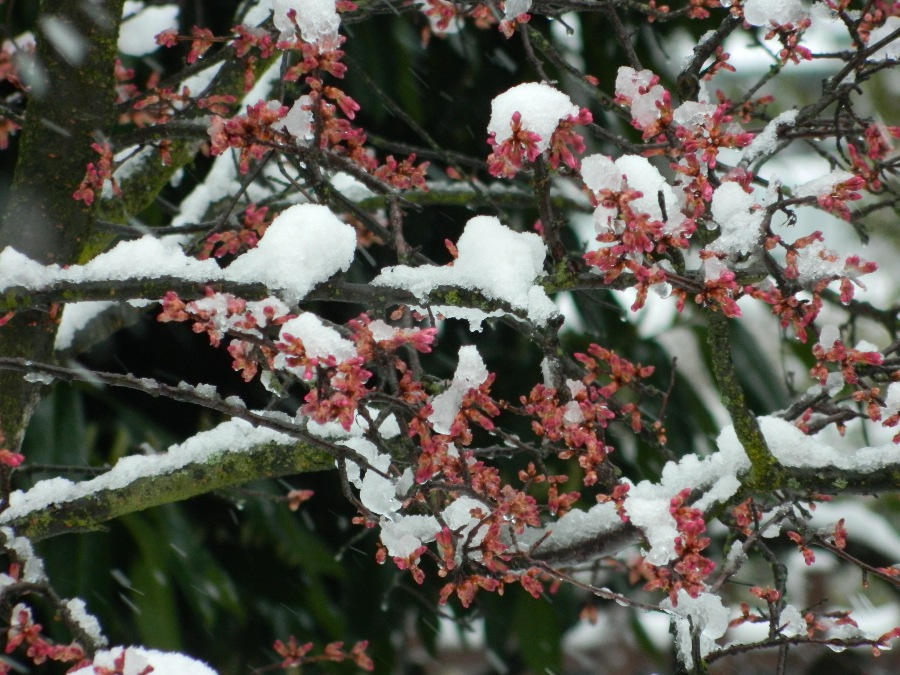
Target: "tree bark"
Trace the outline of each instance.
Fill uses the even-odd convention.
[[[83,260],[92,232],[91,208],[72,197],[84,175],[86,165],[98,158],[91,145],[109,133],[116,121],[114,65],[117,51],[116,45],[124,0],[42,0],[34,68],[28,84],[32,90],[27,104],[25,124],[19,139],[17,163],[9,197],[0,226],[0,251],[10,246],[41,263],[71,264]],[[51,359],[57,324],[52,312],[29,311],[18,314],[0,332],[0,354],[44,361]],[[38,395],[38,386],[25,382],[17,373],[0,372],[0,428],[5,436],[5,447],[18,450]]]

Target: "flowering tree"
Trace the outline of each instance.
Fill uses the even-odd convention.
[[[121,523],[142,554],[131,566],[149,579],[166,564],[155,531],[183,553],[184,601],[216,631],[215,611],[242,611],[240,585],[291,571],[257,559],[245,576],[225,574],[191,536],[183,510],[154,509],[141,521],[144,510],[228,489],[261,510],[240,544],[250,549],[257,533],[294,550],[310,575],[341,575],[312,525],[349,508],[366,557],[395,570],[380,587],[397,625],[313,643],[328,615],[325,590],[295,625],[273,608],[262,608],[274,653],[247,657],[259,672],[323,662],[398,669],[409,617],[484,618],[492,646],[518,635],[518,653],[530,669],[560,668],[562,633],[628,610],[637,634],[670,629],[678,668],[697,673],[749,653],[772,653],[778,673],[806,646],[864,647],[878,655],[897,635],[900,540],[889,525],[892,505],[854,495],[893,496],[900,486],[897,293],[877,259],[893,250],[882,219],[897,210],[894,140],[900,136],[879,96],[900,56],[900,6],[888,2],[692,0],[670,6],[617,0],[398,1],[288,0],[202,3],[46,0],[28,9],[10,1],[2,54],[4,84],[0,144],[14,160],[0,228],[0,532],[6,557],[0,582],[6,655],[0,673],[60,661],[76,673],[209,673],[195,657],[234,662],[181,645],[192,657],[169,651],[165,623],[100,627],[108,582],[69,600],[71,582],[54,574],[77,538],[103,548],[89,532]],[[152,450],[92,456],[67,446],[90,441],[78,425],[58,422],[90,397],[122,388],[207,410],[189,437],[162,443],[120,407],[114,430]],[[192,376],[192,355],[167,353],[166,376],[99,367],[97,345],[134,322],[176,324],[226,355],[243,386]],[[528,615],[551,602],[568,611],[549,647],[537,648]],[[853,589],[809,590],[825,559],[833,579],[854,578]],[[515,629],[496,629],[506,599],[522,606]],[[171,592],[157,589],[146,608],[177,615]],[[232,491],[250,482],[289,477],[255,491]],[[105,630],[123,644],[141,639],[148,647],[110,647]],[[882,611],[854,610],[853,597]],[[87,470],[84,459],[117,463]],[[204,521],[203,533],[230,530]]]

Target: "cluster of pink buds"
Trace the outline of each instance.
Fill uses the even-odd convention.
[[[114,162],[112,150],[108,143],[92,143],[91,148],[101,156],[96,162],[89,163],[86,167],[86,174],[76,191],[72,195],[74,199],[81,201],[90,206],[95,200],[97,193],[101,193],[106,182],[109,182],[115,195],[121,195],[121,190],[113,175],[114,167]]]
[[[329,662],[340,663],[346,661],[351,661],[360,669],[370,671],[374,669],[374,664],[372,660],[367,654],[368,642],[364,640],[353,645],[349,650],[344,650],[344,642],[332,642],[327,644],[320,654],[311,654],[314,649],[314,643],[310,642],[301,644],[291,635],[287,642],[276,640],[273,649],[282,660],[277,668],[284,669],[293,669],[316,663]]]
[[[75,666],[86,665],[84,649],[76,643],[65,645],[57,644],[43,637],[43,625],[34,622],[31,609],[20,602],[12,610],[5,649],[5,654],[11,654],[20,647],[25,647],[25,656],[37,666],[48,661],[55,661],[63,663],[71,663]],[[0,665],[0,675],[13,672],[12,667],[4,660]]]
[[[695,599],[706,587],[705,581],[715,569],[715,563],[700,553],[709,545],[711,540],[703,535],[707,529],[701,510],[685,505],[691,491],[687,487],[671,499],[669,511],[674,519],[679,534],[675,540],[676,561],[668,566],[657,566],[644,562],[642,572],[648,579],[644,589],[651,590],[659,589],[667,592],[673,605],[677,605],[678,590],[683,590]]]

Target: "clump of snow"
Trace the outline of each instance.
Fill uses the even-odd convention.
[[[523,14],[527,13],[531,8],[532,4],[532,0],[506,0],[504,8],[504,18],[507,20],[512,20]]]
[[[433,516],[411,515],[398,520],[383,519],[380,524],[381,528],[380,537],[382,543],[392,557],[407,558],[424,543],[432,540],[441,527]]]
[[[156,5],[147,7],[144,2],[134,2],[130,0],[124,3],[123,14],[123,20],[120,27],[118,41],[118,49],[121,53],[133,56],[144,56],[156,51],[159,47],[154,37],[164,31],[178,28],[179,6],[174,4]]]
[[[765,210],[761,205],[757,204],[753,194],[748,194],[739,183],[729,181],[722,183],[715,191],[712,199],[711,210],[713,218],[720,226],[720,236],[710,244],[709,248],[735,258],[749,254],[755,250],[762,234],[762,223],[765,216]]]
[[[740,163],[746,166],[761,157],[774,153],[778,143],[778,128],[782,126],[789,126],[793,124],[799,114],[799,110],[789,110],[780,114],[770,121],[766,126],[743,151]]]
[[[41,583],[46,581],[46,577],[42,559],[35,554],[30,540],[24,537],[16,536],[12,529],[7,527],[1,527],[0,532],[4,537],[6,549],[13,552],[18,561],[23,567],[21,580],[30,583]]]
[[[834,191],[834,186],[854,178],[854,174],[844,170],[835,170],[826,175],[807,182],[793,189],[794,196],[799,197],[805,197],[827,195]]]
[[[782,25],[790,23],[796,24],[807,16],[800,0],[745,0],[743,7],[745,21],[751,25],[758,26],[767,26],[771,24]]]
[[[525,310],[530,320],[543,325],[559,311],[541,287],[533,283],[543,274],[543,263],[547,250],[540,237],[533,233],[518,233],[502,225],[496,217],[478,216],[469,220],[457,244],[458,256],[452,266],[388,267],[371,282],[375,285],[406,289],[420,298],[426,298],[429,293],[442,286],[475,290],[490,298],[507,302],[514,309]],[[442,306],[438,309],[443,315],[458,318],[473,318],[472,314],[465,315],[467,309]],[[486,314],[477,309],[482,314],[474,317],[481,320]]]
[[[338,272],[347,270],[352,262],[356,247],[356,233],[352,227],[342,222],[325,206],[308,204],[290,206],[275,218],[255,248],[238,257],[225,271],[229,279],[248,283],[261,282],[270,288],[282,290],[291,302],[300,300],[317,284],[325,281]]]
[[[900,17],[894,16],[889,16],[883,25],[871,31],[867,45],[874,45],[886,38],[900,27]],[[869,58],[874,61],[881,61],[889,59],[900,59],[900,39],[895,39],[877,51]]]
[[[562,120],[570,116],[578,115],[579,109],[566,94],[547,84],[530,82],[515,86],[494,98],[492,102],[492,111],[488,129],[489,134],[493,132],[496,143],[501,143],[512,135],[510,123],[514,114],[518,112],[521,116],[521,127],[538,135],[540,139],[536,145],[541,152],[548,149],[552,134]]]
[[[392,557],[406,558],[422,545],[434,540],[441,527],[437,518],[431,516],[417,515],[402,516],[395,514],[391,517],[383,518],[380,524],[381,528],[380,539]],[[490,510],[482,501],[466,496],[461,496],[449,504],[441,514],[441,519],[451,531],[459,533],[460,547],[468,545],[477,545],[486,535],[486,527],[472,534],[481,523],[481,518],[473,516],[473,512],[487,515]],[[462,550],[456,550],[456,561],[461,561]]]
[[[119,646],[97,652],[89,665],[70,672],[70,675],[94,675],[102,669],[108,669],[103,672],[123,672],[122,675],[138,675],[142,673],[152,671],[153,675],[218,675],[215,671],[206,664],[180,653],[159,651],[135,646],[124,647]],[[122,657],[124,651],[124,668],[120,671],[116,667],[116,660]]]
[[[65,605],[71,619],[76,622],[83,632],[90,637],[94,644],[103,646],[107,644],[107,640],[102,634],[99,622],[96,617],[88,612],[84,601],[79,598],[74,598],[66,601]]]
[[[19,286],[31,289],[40,288],[50,283],[60,272],[61,268],[56,264],[46,266],[34,261],[11,247],[6,247],[0,254],[0,288]]]
[[[338,30],[340,26],[340,18],[336,9],[336,0],[272,0],[273,18],[275,25],[281,32],[283,40],[292,35],[295,29],[294,25],[288,15],[292,9],[295,13],[294,17],[302,38],[307,42],[318,45],[322,51],[329,50],[337,46]]]
[[[146,236],[139,239],[120,242],[111,250],[101,254],[84,265],[73,265],[65,269],[55,265],[43,266],[8,246],[0,255],[0,288],[19,286],[31,289],[44,288],[58,282],[84,282],[149,278],[173,276],[196,281],[222,279],[222,272],[213,260],[199,260],[185,255],[175,242]]]
[[[685,590],[679,588],[676,607],[667,597],[659,606],[669,613],[676,630],[676,642],[680,663],[688,670],[693,669],[693,638],[692,631],[699,633],[699,657],[704,658],[718,647],[715,641],[723,636],[728,629],[729,619],[729,612],[718,595],[710,593],[701,593],[694,599]]]
[[[887,395],[885,401],[885,405],[882,409],[882,415],[888,417],[897,414],[900,410],[900,383],[896,382],[892,382],[888,387]]]
[[[674,110],[673,115],[673,121],[679,125],[693,130],[704,126],[706,122],[716,110],[718,106],[708,103],[691,101],[687,101]]]
[[[680,204],[678,196],[659,171],[648,159],[637,155],[626,154],[614,160],[604,155],[591,155],[582,159],[582,173],[586,186],[598,194],[602,190],[621,191],[628,188],[641,192],[642,196],[630,202],[630,207],[637,213],[646,213],[652,220],[665,222],[664,230],[669,233],[679,232],[686,220],[680,210]],[[599,233],[611,228],[617,229],[623,226],[615,219],[616,211],[605,207],[601,204],[594,212],[594,222]],[[660,205],[660,194],[666,211],[665,215]]]
[[[369,465],[364,474],[362,469],[358,463],[351,461],[347,462],[346,478],[360,490],[360,500],[365,507],[374,513],[381,515],[390,515],[395,513],[401,508],[401,503],[397,498],[396,481],[387,477],[391,464],[391,459],[389,455],[380,452],[372,442],[364,438],[357,437],[344,440],[343,445],[353,451]]]
[[[825,247],[824,243],[820,241],[814,241],[805,247],[797,250],[796,264],[798,271],[798,280],[801,284],[808,285],[814,284],[823,279],[843,276],[845,264],[838,256]]]
[[[596,539],[622,525],[614,503],[607,502],[594,505],[587,511],[577,508],[573,508],[548,528],[551,533],[544,538],[546,532],[538,529],[528,530],[522,536],[516,537],[520,544],[527,547],[543,538],[541,546],[550,549],[564,549],[577,542],[589,539]]]
[[[305,312],[298,316],[285,322],[281,327],[279,339],[284,340],[286,335],[290,335],[302,342],[306,355],[311,358],[324,359],[332,356],[339,362],[357,356],[357,352],[352,342],[344,338],[333,328],[324,324],[320,318],[313,313]],[[276,358],[276,366],[283,367],[286,359],[285,354],[281,353]]]
[[[581,163],[581,172],[585,185],[594,192],[598,193],[605,189],[614,192],[620,192],[624,185],[624,179],[623,172],[609,156],[597,154],[584,157]]]
[[[429,418],[435,431],[440,434],[449,434],[451,425],[459,411],[464,396],[471,388],[476,388],[485,382],[488,376],[488,372],[482,359],[475,346],[462,346],[459,351],[459,362],[452,381],[447,390],[435,396],[432,402],[432,412]]]
[[[114,248],[95,257],[81,268],[81,280],[75,272],[79,268],[71,267],[75,280],[94,281],[108,279],[147,278],[163,276],[187,277],[198,280],[218,276],[218,266],[211,260],[200,261],[184,254],[179,245],[168,239],[163,240],[152,236],[145,236],[136,240],[119,242]]]
[[[286,116],[277,122],[278,128],[281,128],[296,138],[298,142],[311,140],[313,136],[312,123],[313,125],[313,115],[311,109],[312,102],[308,95],[303,95],[296,100],[289,111]]]
[[[821,327],[819,338],[818,345],[827,350],[831,349],[837,341],[841,339],[839,328],[832,324],[827,324]]]
[[[660,118],[660,109],[657,104],[662,104],[665,99],[665,89],[658,83],[650,86],[655,74],[649,70],[637,71],[627,66],[621,66],[618,71],[615,84],[615,92],[617,96],[629,102],[633,120],[641,128],[649,127]]]

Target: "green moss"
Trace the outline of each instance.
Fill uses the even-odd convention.
[[[183,500],[215,490],[231,487],[262,479],[307,472],[334,469],[333,457],[321,450],[301,442],[291,444],[267,443],[242,452],[226,452],[213,456],[205,462],[193,463],[164,475],[144,476],[118,489],[102,490],[82,498],[57,504],[9,523],[19,534],[37,540],[68,532],[102,529],[107,521],[128,514],[164,504]]]
[[[751,463],[751,469],[745,482],[751,489],[763,493],[769,493],[780,488],[784,479],[783,469],[769,450],[756,418],[748,407],[732,360],[728,319],[718,311],[709,310],[708,315],[708,343],[710,347],[713,371],[720,391],[722,402],[730,414],[737,437],[741,443]]]

